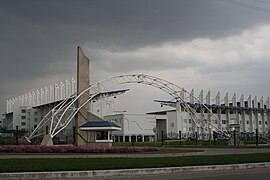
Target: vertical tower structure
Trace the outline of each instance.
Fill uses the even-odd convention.
[[[79,94],[84,90],[88,88],[90,83],[90,64],[89,60],[85,55],[82,50],[80,46],[78,46],[77,49],[77,94]],[[86,104],[81,108],[75,117],[75,145],[85,145],[86,143],[85,141],[87,134],[86,132],[80,130],[79,127],[84,123],[88,121],[87,116],[90,105],[90,102]],[[82,96],[77,100],[77,105],[75,106],[79,107],[84,102],[88,99],[87,93],[88,94],[90,93],[88,92]]]
[[[82,125],[89,121],[96,122],[100,121],[104,121],[104,120],[90,112],[90,106],[91,108],[90,102],[88,102],[82,107],[76,115],[75,118],[75,145],[79,146],[84,145],[97,145],[96,142],[96,131],[85,131],[80,128]],[[80,46],[78,46],[77,49],[77,94],[79,94],[89,87],[90,83],[90,61],[85,55]],[[89,98],[89,92],[90,91],[86,92],[77,100],[76,105],[77,108],[83,105]]]

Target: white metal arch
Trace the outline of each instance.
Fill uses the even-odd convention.
[[[183,88],[168,81],[153,76],[142,74],[132,74],[128,75],[123,75],[117,76],[100,81],[91,85],[77,96],[73,96],[69,98],[64,100],[52,109],[42,120],[34,130],[28,137],[29,140],[40,135],[45,133],[44,127],[50,123],[49,133],[52,138],[68,126],[71,121],[83,106],[93,99],[98,98],[99,93],[107,89],[120,84],[136,83],[141,84],[149,85],[156,88],[160,89],[165,92],[172,96],[178,103],[177,104],[178,108],[181,105],[190,115],[190,116],[193,121],[193,132],[203,133],[205,127],[219,131],[228,136],[227,130],[222,126],[221,122],[217,116],[211,112],[211,110],[201,102],[198,98],[194,96]],[[190,106],[185,100],[182,94],[184,92],[190,96],[194,97],[195,100],[208,111],[208,119],[206,124],[204,115],[197,113],[195,109]],[[82,95],[88,95],[89,97],[80,107],[76,107],[76,102]],[[216,125],[211,123],[216,120],[219,123]]]

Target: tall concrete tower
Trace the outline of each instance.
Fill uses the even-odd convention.
[[[90,81],[90,64],[89,60],[85,55],[82,50],[80,46],[78,46],[77,49],[77,94],[79,94],[83,91],[89,87]],[[88,117],[87,119],[90,103],[86,103],[79,111],[76,116],[75,119],[75,132],[76,130],[75,139],[75,145],[84,145],[86,144],[85,140],[87,139],[87,134],[85,131],[81,131],[79,128],[82,124],[88,121]],[[89,97],[89,92],[86,92],[85,94],[80,97],[77,101],[76,107],[80,107]]]
[[[89,98],[89,91],[83,94],[80,98],[78,98],[76,105],[77,108],[83,106],[76,115],[75,118],[75,145],[79,146],[84,145],[96,145],[96,131],[84,131],[80,130],[80,126],[89,121],[97,122],[98,121],[104,121],[104,120],[95,115],[90,112],[90,102],[86,103],[85,103]],[[90,83],[90,60],[86,57],[81,48],[78,45],[77,50],[77,94],[79,94],[89,87]]]

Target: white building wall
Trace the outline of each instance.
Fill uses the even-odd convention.
[[[167,113],[168,119],[170,119],[172,120],[168,122],[167,125],[167,133],[178,132],[178,120],[177,115],[179,115],[175,112],[169,112]]]
[[[129,136],[129,137],[134,135],[137,136],[141,135],[142,137],[147,136],[155,136],[155,134],[153,130],[154,127],[156,127],[156,120],[152,116],[141,114],[115,114],[117,115],[112,115],[106,116],[103,118],[109,121],[113,122],[121,126],[121,131],[115,131],[111,133],[114,135],[121,136],[126,137],[124,136]]]

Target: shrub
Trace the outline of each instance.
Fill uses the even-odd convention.
[[[157,148],[153,147],[108,147],[88,146],[47,146],[27,145],[1,145],[0,148],[0,153],[123,153],[142,152],[153,151],[157,151]]]

